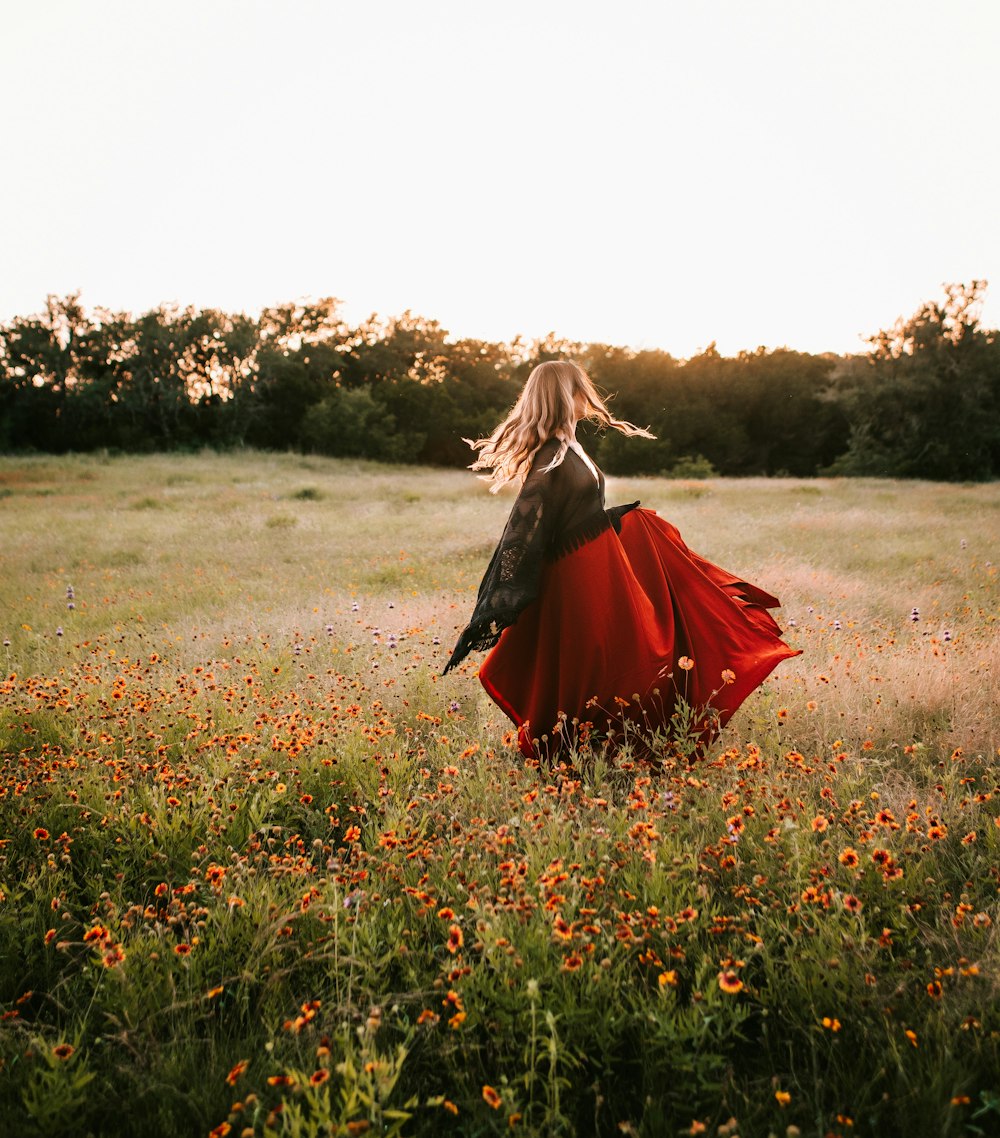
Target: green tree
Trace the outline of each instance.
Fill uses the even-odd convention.
[[[847,420],[842,408],[823,396],[839,357],[810,355],[782,348],[770,351],[760,348],[753,352],[739,352],[736,369],[737,403],[747,442],[747,460],[739,474],[811,476],[834,460],[846,448],[848,433]]]
[[[978,280],[971,283],[946,285],[944,301],[924,303],[913,316],[870,338],[871,352],[844,365],[832,377],[831,396],[842,404],[850,424],[850,440],[846,454],[832,465],[833,472],[951,480],[977,480],[1000,476],[1000,344],[995,333],[980,328],[978,312],[987,282]]]
[[[357,333],[339,317],[339,301],[334,298],[324,298],[316,302],[287,304],[266,309],[261,314],[257,331],[259,342],[248,370],[249,374],[234,409],[238,414],[242,438],[254,445],[273,448],[301,447],[307,444],[304,429],[310,410],[347,381],[346,376],[352,352],[357,345]]]
[[[422,434],[410,432],[397,433],[395,416],[373,394],[371,386],[334,389],[308,410],[302,429],[303,440],[308,447],[318,452],[341,457],[358,457],[386,461],[412,461],[423,440]]]
[[[3,396],[0,402],[0,420],[7,445],[53,451],[86,448],[73,446],[78,436],[73,418],[72,396],[78,388],[78,360],[89,350],[88,341],[91,331],[91,323],[79,301],[79,292],[63,298],[48,296],[44,312],[39,315],[13,318],[0,332],[0,353],[3,365]]]

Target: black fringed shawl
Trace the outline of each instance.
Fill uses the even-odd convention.
[[[559,449],[559,441],[552,437],[538,449],[481,583],[474,612],[457,643],[443,674],[448,674],[470,651],[484,651],[495,646],[503,629],[514,623],[519,615],[537,596],[544,560],[561,557],[612,527],[620,530],[620,518],[639,502],[604,510],[604,473],[596,480],[584,460],[570,448],[559,466],[545,470]]]

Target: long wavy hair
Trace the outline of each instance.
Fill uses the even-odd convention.
[[[487,438],[465,441],[480,454],[469,469],[490,471],[484,478],[493,494],[508,482],[524,479],[530,469],[535,453],[550,438],[559,439],[560,447],[546,470],[551,470],[561,464],[574,437],[576,422],[581,419],[588,419],[617,430],[628,436],[655,437],[647,430],[613,417],[584,369],[570,361],[555,360],[541,363],[532,370],[512,410]]]

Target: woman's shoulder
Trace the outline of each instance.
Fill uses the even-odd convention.
[[[560,440],[553,436],[543,441],[534,454],[532,458],[532,470],[538,471],[544,469],[556,456],[560,448]]]

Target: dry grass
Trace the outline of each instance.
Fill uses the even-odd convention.
[[[61,659],[70,643],[116,630],[126,644],[144,628],[173,635],[181,664],[245,636],[279,645],[304,636],[322,636],[332,621],[341,640],[359,622],[351,602],[365,601],[364,624],[424,628],[442,641],[433,670],[467,616],[483,569],[510,506],[509,497],[493,498],[471,474],[271,454],[206,454],[185,457],[4,459],[0,468],[6,538],[0,600],[0,633],[12,640],[8,661],[21,669]],[[658,479],[610,479],[608,502],[638,499],[677,524],[691,548],[778,594],[783,604],[778,616],[803,657],[782,667],[731,728],[749,739],[774,707],[786,709],[781,731],[800,748],[817,748],[835,732],[856,743],[873,736],[989,752],[1000,738],[997,655],[997,566],[990,561],[1000,550],[1000,493],[994,485],[960,486],[868,480],[721,480],[683,484]],[[77,609],[66,612],[65,585],[76,587]],[[447,688],[468,700],[470,684],[463,678]]]

